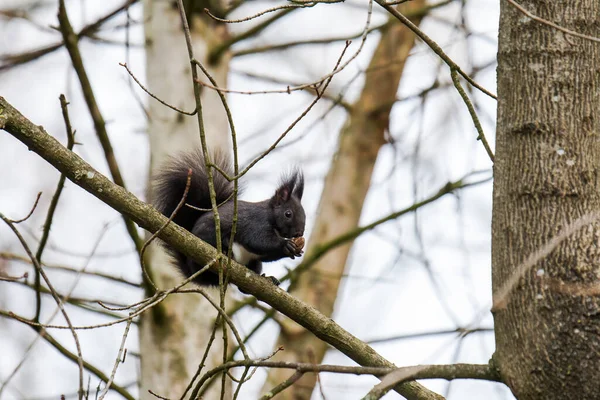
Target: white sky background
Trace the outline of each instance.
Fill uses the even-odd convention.
[[[490,236],[491,208],[491,182],[447,196],[415,214],[409,214],[360,237],[352,249],[350,267],[336,306],[335,320],[358,337],[365,340],[466,327],[491,327]],[[390,134],[396,142],[381,151],[361,223],[367,223],[431,195],[450,180],[456,180],[475,170],[489,170],[474,180],[490,175],[491,163],[483,150],[464,104],[453,87],[432,92],[421,107],[421,99],[399,102],[393,109]],[[126,61],[143,82],[144,58],[142,25],[133,23],[130,32],[131,48],[128,55],[123,47],[82,40],[79,45],[129,191],[143,199],[147,180],[148,146],[144,131],[145,117],[131,90],[127,74],[117,63]],[[0,73],[0,93],[27,117],[65,144],[66,136],[58,99],[60,92],[67,96],[72,125],[77,129],[78,153],[105,175],[108,170],[65,48],[31,63]],[[106,272],[140,282],[139,263],[118,214],[68,181],[56,213],[44,261],[82,268],[106,224],[110,224],[88,269]],[[311,229],[322,184],[346,112],[338,108],[326,114],[331,103],[322,101],[283,143],[299,140],[257,164],[246,184],[246,199],[257,200],[270,196],[280,174],[274,172],[299,163],[308,177],[304,203]],[[32,246],[40,235],[47,207],[59,174],[5,131],[0,136],[0,212],[17,219],[27,213],[40,190],[43,198],[32,218],[20,226]],[[469,1],[463,16],[466,28],[474,34],[465,40],[465,33],[453,26],[461,21],[460,1],[436,11],[420,26],[465,70],[488,64],[495,59],[498,16],[497,1]],[[283,87],[246,77],[243,71],[302,83],[313,81],[330,71],[343,45],[338,43],[325,46],[299,47],[282,52],[241,57],[232,61],[229,88],[245,90],[263,90]],[[312,99],[304,93],[228,97],[241,143],[240,158],[246,162],[270,144],[291,123]],[[290,14],[242,47],[299,39],[333,37],[360,32],[366,19],[366,2],[362,0],[343,5],[322,5]],[[493,333],[474,333],[461,342],[452,334],[374,344],[375,350],[397,365],[464,362],[486,363],[494,349]],[[77,389],[77,367],[40,339],[22,368],[0,398],[59,398],[60,393],[73,394]],[[418,43],[406,67],[398,97],[415,94],[439,79],[443,84],[450,81],[449,71],[423,43]],[[31,50],[61,39],[58,33],[41,29],[26,21],[0,19],[0,54]],[[85,358],[108,374],[112,367],[125,325],[113,327],[79,332]],[[10,374],[36,336],[32,328],[0,318],[0,383]],[[426,381],[426,385],[454,399],[512,399],[508,390],[500,384],[469,381],[444,382]],[[82,278],[72,295],[130,303],[139,299],[142,292],[97,278]],[[373,378],[323,374],[321,379],[326,399],[361,398],[377,380]],[[30,317],[35,304],[33,290],[0,281],[0,307]],[[122,3],[118,1],[81,1],[67,1],[70,18],[75,30]],[[332,94],[342,90],[357,72],[366,68],[378,36],[372,34],[361,56],[331,82]],[[118,370],[116,382],[122,385],[133,383],[137,375],[137,329],[133,329],[126,343],[130,354]],[[472,93],[488,140],[494,141],[495,103],[478,92]],[[270,354],[276,333],[274,324],[263,328],[249,346],[255,356]],[[41,26],[56,25],[56,3],[49,1],[30,15]],[[75,325],[105,322],[109,319],[69,306],[68,311]],[[0,228],[0,251],[23,252],[14,237],[3,224]],[[495,63],[476,76],[476,81],[495,92]],[[65,293],[73,283],[73,274],[49,273],[53,283]],[[256,399],[263,375],[258,374],[242,391],[242,399]],[[247,332],[262,315],[250,312],[235,319],[242,332]],[[257,2],[239,9],[233,17],[241,17],[271,6],[273,2]],[[75,350],[70,331],[49,331],[70,350]],[[280,277],[292,263],[287,261],[266,265],[268,272]],[[349,86],[345,101],[355,100],[363,81],[360,77]],[[352,364],[346,357],[332,349],[324,362]],[[101,37],[124,41],[125,30],[103,30]],[[383,23],[387,17],[375,4],[372,25]],[[129,10],[134,21],[141,21],[142,9],[139,3]],[[54,303],[46,298],[42,321],[54,312]],[[25,270],[22,264],[11,263],[9,270],[14,276]],[[105,25],[113,28],[125,22],[124,14]],[[0,0],[0,10],[23,2]],[[249,24],[231,25],[233,31],[246,30]],[[143,102],[153,101],[134,87]],[[93,376],[90,384],[93,391],[99,382]],[[115,392],[106,398],[121,398]],[[60,315],[53,322],[63,324]],[[399,398],[393,392],[385,398]],[[347,54],[357,47],[357,39]],[[66,255],[62,249],[79,255]]]

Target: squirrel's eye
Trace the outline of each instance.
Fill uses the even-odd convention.
[[[292,212],[290,210],[286,210],[284,215],[286,216],[284,217],[291,218],[292,216]]]

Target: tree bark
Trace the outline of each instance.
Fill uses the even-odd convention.
[[[141,382],[140,399],[156,399],[147,389],[167,398],[180,398],[198,368],[213,328],[216,311],[205,299],[198,295],[187,294],[183,296],[171,296],[163,303],[142,315],[140,324]],[[145,1],[144,6],[148,89],[161,99],[174,106],[189,112],[195,110],[195,105],[191,75],[191,68],[178,9],[174,2]],[[148,105],[149,115],[148,131],[150,142],[150,175],[169,157],[181,151],[200,147],[200,138],[197,118],[176,112],[151,98]],[[220,148],[228,152],[231,148],[227,118],[216,92],[204,89],[202,96],[207,142],[210,149]],[[195,14],[191,28],[195,57],[205,65],[210,43],[221,41],[228,35],[225,25],[216,25]],[[147,253],[152,268],[151,275],[159,289],[166,289],[174,286],[184,278],[175,271],[165,253],[159,245],[152,245]],[[221,363],[223,348],[222,333],[218,331],[203,371]],[[226,86],[229,58],[223,57],[210,71],[220,86]],[[206,400],[220,398],[221,385],[214,385],[205,395]],[[231,397],[231,385],[228,379],[226,399]]]
[[[495,322],[497,351],[494,357],[504,380],[518,399],[598,399],[600,392],[600,358],[597,352],[600,347],[600,301],[597,296],[600,270],[600,224],[597,219],[578,230],[554,247],[549,254],[523,273],[522,277],[508,291],[504,290],[525,259],[538,251],[554,237],[563,232],[570,223],[589,213],[600,213],[599,169],[600,165],[600,68],[600,46],[596,43],[571,36],[527,17],[506,1],[501,1],[501,10],[498,61],[498,108],[492,237],[492,256]],[[600,37],[600,3],[596,0],[565,2],[531,0],[519,3],[533,14],[583,34]]]
[[[357,227],[362,209],[370,184],[373,170],[379,150],[386,143],[385,134],[389,126],[389,115],[396,98],[398,87],[406,61],[414,43],[414,33],[391,17],[389,25],[384,31],[368,68],[365,84],[360,97],[351,108],[348,120],[339,135],[338,149],[326,178],[317,214],[318,218],[310,238],[306,254],[307,258],[323,244]],[[352,241],[331,250],[299,277],[292,291],[293,295],[316,308],[326,316],[332,315],[340,283],[352,244]],[[292,321],[285,320],[275,347],[283,346],[285,351],[278,354],[278,359],[294,362],[321,363],[328,346],[311,333]],[[316,382],[317,374],[307,373],[294,385],[277,396],[283,399],[310,399]],[[272,369],[263,388],[263,393],[289,378],[289,371]],[[403,12],[421,9],[425,4],[425,0],[417,0],[399,8]],[[412,19],[416,24],[420,23],[422,16]]]

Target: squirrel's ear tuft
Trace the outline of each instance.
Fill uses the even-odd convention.
[[[289,200],[295,185],[295,176],[294,178],[283,181],[277,189],[273,198],[276,205],[279,205],[285,203]]]
[[[290,174],[284,175],[281,183],[277,189],[272,199],[275,205],[279,205],[288,202],[292,196],[293,196],[300,200],[302,196],[304,187],[304,182],[302,173],[298,169]]]
[[[293,190],[292,195],[296,197],[299,200],[303,199],[302,198],[304,187],[304,179],[302,171],[298,169],[299,170],[296,170],[294,174],[295,178],[295,186]]]

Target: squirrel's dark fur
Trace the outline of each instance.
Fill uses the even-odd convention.
[[[274,261],[287,257],[293,258],[302,254],[293,238],[300,237],[304,234],[305,222],[305,214],[301,204],[304,182],[302,172],[298,170],[284,177],[272,198],[256,203],[238,200],[238,219],[233,249],[233,258],[258,274],[262,272],[262,262]],[[158,210],[169,218],[182,198],[187,184],[188,170],[192,170],[191,181],[185,205],[179,209],[173,221],[216,248],[215,226],[204,159],[200,150],[179,155],[170,159],[154,178],[154,204]],[[226,255],[229,249],[233,215],[233,183],[224,178],[217,170],[213,170],[213,178],[220,219],[222,250]],[[181,253],[167,246],[168,251],[174,256],[178,269],[188,278],[202,267]],[[233,176],[230,159],[221,153],[215,153],[212,158],[212,162],[217,165],[228,175]],[[196,277],[195,282],[201,285],[219,285],[218,275],[209,270]],[[187,205],[202,209],[198,210]]]

